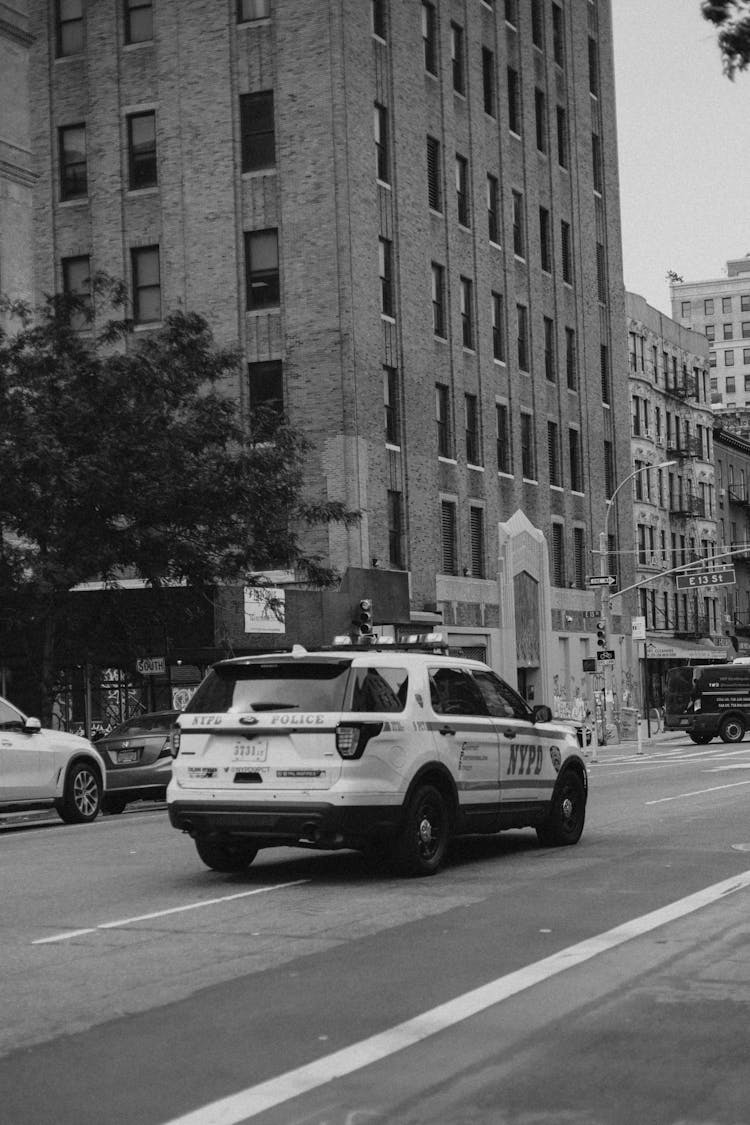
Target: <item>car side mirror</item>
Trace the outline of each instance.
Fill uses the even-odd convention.
[[[552,710],[546,705],[538,704],[533,707],[533,712],[534,722],[548,722],[552,720]]]
[[[38,733],[42,728],[41,721],[35,717],[27,717],[25,721],[23,729],[25,733],[30,734]]]

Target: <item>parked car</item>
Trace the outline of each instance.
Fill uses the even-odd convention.
[[[65,823],[86,823],[94,820],[100,811],[106,782],[104,762],[92,743],[83,737],[57,730],[42,728],[39,718],[28,717],[11,703],[0,696],[0,812],[11,812],[53,807]]]
[[[104,760],[107,779],[107,792],[103,805],[103,811],[110,814],[122,814],[128,803],[138,800],[164,800],[172,769],[172,730],[180,712],[176,710],[164,710],[131,717],[98,740],[96,745]]]

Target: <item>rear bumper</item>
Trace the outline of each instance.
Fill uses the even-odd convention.
[[[402,811],[399,806],[375,806],[339,807],[323,802],[312,803],[250,804],[175,801],[169,804],[168,811],[171,825],[193,836],[252,839],[265,845],[307,843],[325,848],[338,847],[359,847],[371,840],[389,836],[397,829]]]
[[[664,724],[665,730],[677,732],[681,731],[687,734],[694,733],[700,735],[707,734],[715,735],[718,731],[720,716],[716,713],[708,713],[704,714],[699,712],[688,716],[681,716],[670,719],[669,716]]]

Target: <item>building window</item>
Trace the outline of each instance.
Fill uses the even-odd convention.
[[[574,584],[576,588],[581,589],[586,588],[586,565],[585,542],[585,533],[583,528],[574,526],[573,531],[574,575]]]
[[[565,62],[564,41],[563,12],[561,7],[557,3],[552,3],[552,22],[553,44],[553,53],[554,61],[558,66],[563,67]]]
[[[56,9],[56,25],[57,53],[58,57],[68,56],[80,53],[84,50],[84,27],[83,0],[57,0]]]
[[[466,394],[464,398],[465,404],[465,432],[466,458],[467,464],[476,465],[482,465],[479,430],[478,409],[476,395]]]
[[[136,324],[155,323],[161,321],[161,294],[159,246],[150,246],[131,250],[133,289],[133,317]]]
[[[608,294],[605,249],[602,243],[597,242],[596,247],[597,288],[599,301],[603,304],[607,303]]]
[[[514,253],[517,257],[524,258],[525,254],[524,208],[524,202],[522,193],[513,190],[512,196],[513,206],[513,245]]]
[[[733,337],[733,327],[732,323],[723,323],[723,340],[731,340]]]
[[[517,315],[517,356],[519,369],[523,371],[529,371],[529,343],[528,320],[528,310],[526,306],[519,303],[516,305]]]
[[[386,184],[390,182],[389,167],[388,136],[388,116],[387,109],[379,103],[374,104],[374,133],[376,156],[376,175],[378,180]]]
[[[67,200],[86,197],[87,191],[86,128],[84,123],[60,128],[59,135],[60,186],[61,200]]]
[[[547,153],[547,132],[546,109],[546,101],[544,93],[541,89],[535,87],[535,116],[536,138],[536,146],[539,152]]]
[[[462,341],[464,348],[473,349],[474,345],[473,314],[473,285],[471,280],[461,276],[460,281],[460,306],[462,329]]]
[[[518,21],[518,0],[504,0],[504,11],[505,21],[514,27],[517,27]]]
[[[153,37],[153,6],[151,0],[125,0],[125,44],[132,44],[151,41]]]
[[[743,348],[743,365],[750,365],[750,348]],[[749,387],[745,389],[750,389]]]
[[[510,474],[512,470],[508,406],[502,403],[496,403],[496,447],[498,472]]]
[[[393,266],[392,241],[381,237],[379,241],[379,272],[381,295],[381,313],[386,316],[392,317],[394,313]]]
[[[741,324],[741,334],[743,339],[750,338],[750,321],[743,321]]]
[[[732,394],[736,393],[736,381],[734,376],[727,376],[726,380],[725,389],[726,394]]]
[[[422,7],[422,30],[424,50],[424,65],[427,72],[433,75],[437,75],[437,35],[436,12],[433,4],[423,0]]]
[[[544,316],[544,346],[545,368],[545,376],[548,381],[552,382],[556,382],[556,361],[555,332],[554,321],[550,318]]]
[[[520,417],[521,425],[521,450],[522,474],[525,479],[536,480],[536,465],[535,446],[533,426],[533,417],[530,413],[522,412]]]
[[[470,226],[469,194],[468,185],[468,160],[462,156],[456,153],[455,168],[455,173],[458,219],[459,224],[467,228]]]
[[[521,131],[520,83],[518,72],[514,68],[508,67],[507,72],[507,98],[509,122],[509,130],[520,137]]]
[[[506,356],[504,315],[504,300],[501,294],[493,292],[491,296],[492,304],[492,326],[493,358],[498,361],[505,362]]]
[[[441,500],[441,551],[442,573],[449,575],[456,575],[458,571],[457,564],[457,532],[456,503],[453,501]]]
[[[715,339],[715,328],[714,324],[706,324],[704,328],[704,332],[708,340],[712,343]]]
[[[582,454],[581,443],[581,436],[579,430],[571,427],[569,430],[569,455],[571,486],[571,491],[583,492]]]
[[[724,366],[734,366],[734,349],[726,349],[724,352]]]
[[[741,311],[750,311],[750,294],[742,294],[740,297],[740,303]]]
[[[567,327],[565,329],[566,345],[566,378],[568,390],[578,390],[576,334],[574,329]]]
[[[713,315],[714,311],[714,300],[709,298],[704,300],[704,315]]]
[[[487,48],[482,47],[482,65],[483,87],[484,109],[487,114],[494,117],[496,112],[495,107],[496,94],[495,89],[495,76],[494,53]]]
[[[600,369],[602,396],[602,403],[609,404],[611,400],[611,377],[609,347],[605,344],[600,344]]]
[[[606,498],[611,499],[613,495],[615,475],[614,470],[614,450],[613,443],[608,440],[604,440],[604,459],[605,481],[605,494]]]
[[[717,366],[717,360],[716,353],[712,351],[709,355],[709,368],[713,368]]]
[[[384,365],[383,370],[385,437],[386,443],[400,447],[399,400],[399,391],[398,372],[395,367]]]
[[[270,0],[237,0],[237,23],[252,22],[270,17]]]
[[[386,9],[385,0],[371,0],[372,22],[372,26],[373,34],[382,40],[386,40]]]
[[[722,297],[722,313],[731,313],[732,309],[732,300],[731,296]]]
[[[560,487],[562,483],[561,464],[558,426],[556,422],[548,421],[547,426],[547,440],[549,475],[549,482],[551,486]]]
[[[551,577],[552,585],[558,587],[562,587],[566,586],[565,563],[564,540],[564,529],[563,524],[557,522],[553,522],[551,528],[552,533],[551,554],[552,573]]]
[[[441,172],[440,161],[440,141],[428,135],[426,144],[427,158],[428,202],[431,211],[442,212]]]
[[[590,93],[598,97],[600,89],[598,45],[595,39],[589,36],[588,43],[588,57],[589,87]]]
[[[572,243],[571,236],[571,228],[569,223],[561,219],[561,255],[562,273],[563,281],[572,285],[573,275]]]
[[[463,28],[452,21],[451,26],[451,49],[452,79],[454,91],[460,94],[464,94],[465,90]]]
[[[557,132],[558,162],[561,167],[567,168],[569,159],[568,152],[568,141],[567,116],[565,108],[558,105],[556,110]]]
[[[494,176],[488,174],[487,179],[488,236],[490,241],[496,244],[500,243],[499,230],[499,190],[498,179]]]
[[[242,173],[275,167],[274,104],[273,91],[265,91],[257,93],[240,95],[241,159]]]
[[[277,360],[252,363],[248,363],[249,405],[254,437],[260,440],[268,440],[272,438],[278,427],[284,421],[284,404],[282,362]]]
[[[446,338],[445,291],[445,273],[443,265],[432,262],[432,296],[433,318],[433,330],[435,335],[442,338]]]
[[[278,233],[275,228],[259,231],[245,232],[246,294],[246,309],[251,310],[280,306],[280,291],[278,249]]]
[[[552,251],[551,228],[550,213],[547,208],[539,206],[539,215],[540,249],[541,269],[549,274],[552,269]]]
[[[157,185],[157,166],[155,113],[151,111],[127,116],[129,184],[129,190],[135,190],[151,187]]]
[[[69,326],[76,331],[81,331],[86,329],[90,323],[92,311],[91,293],[90,260],[88,255],[64,258],[61,263],[63,292],[66,297],[75,298],[79,308],[72,309],[69,314]]]
[[[689,319],[691,315],[691,301],[681,301],[681,317],[684,319]]]
[[[478,578],[485,577],[484,523],[484,512],[482,508],[472,505],[469,512],[470,520],[470,542],[471,564],[471,576]]]
[[[592,165],[593,187],[594,191],[601,195],[603,192],[603,176],[602,153],[600,137],[597,133],[591,133],[592,151]]]
[[[387,490],[387,515],[388,525],[389,559],[390,565],[399,569],[404,569],[403,536],[403,499],[401,491]]]
[[[448,459],[452,459],[452,447],[450,423],[449,390],[445,384],[436,384],[436,412],[438,447],[438,456]]]

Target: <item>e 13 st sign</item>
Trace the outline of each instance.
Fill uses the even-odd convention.
[[[676,576],[676,585],[678,589],[684,589],[736,583],[735,569],[730,567],[721,570],[702,572]]]

